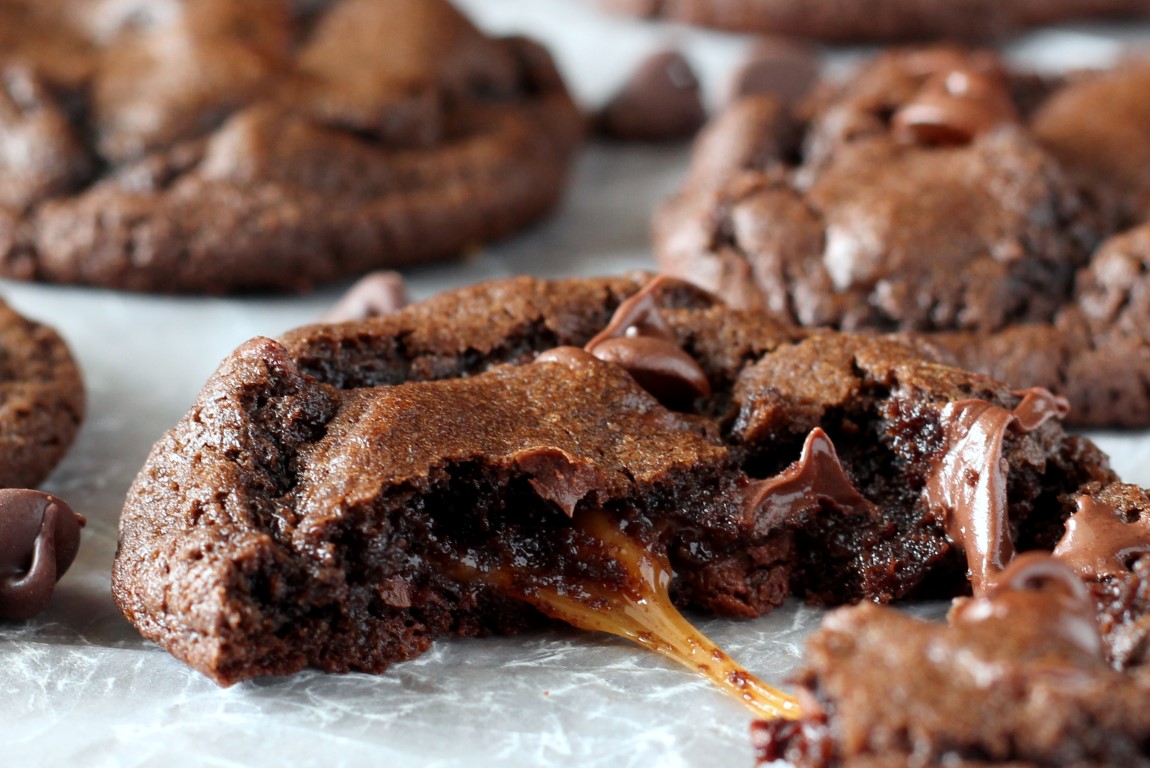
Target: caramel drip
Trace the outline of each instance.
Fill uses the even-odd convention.
[[[530,603],[546,615],[585,630],[606,632],[624,638],[675,661],[702,675],[750,709],[756,717],[796,719],[800,716],[797,700],[761,682],[694,627],[674,607],[667,592],[673,574],[666,558],[627,533],[604,510],[594,509],[577,512],[574,523],[623,568],[628,580],[616,586],[586,576],[542,574],[518,568],[506,568],[485,572],[471,571],[465,578],[482,580],[503,592]]]
[[[1137,555],[1150,553],[1150,517],[1140,517],[1132,522],[1125,522],[1115,507],[1087,496],[1078,496],[1077,511],[1067,520],[1064,534],[1054,549],[1053,555],[1083,578],[1095,580],[1110,577],[1118,577],[1129,571],[1128,562]]]
[[[928,507],[941,517],[949,538],[966,552],[971,583],[975,594],[981,593],[1014,555],[1014,547],[1009,534],[1007,516],[1007,470],[1002,457],[1006,431],[1012,424],[1023,432],[1033,431],[1050,419],[1063,417],[1067,410],[1066,401],[1039,387],[1016,393],[1023,401],[1012,411],[979,399],[950,402],[942,411],[942,421],[945,426],[945,451],[930,473],[923,494]]]
[[[806,438],[799,460],[778,475],[752,484],[747,488],[745,508],[755,521],[756,528],[775,528],[795,523],[802,514],[812,512],[824,503],[846,514],[859,514],[871,517],[878,514],[874,504],[862,496],[845,472],[831,440],[823,429],[815,427]]]

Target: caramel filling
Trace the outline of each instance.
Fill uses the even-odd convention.
[[[575,526],[588,535],[607,556],[621,566],[626,578],[617,583],[576,575],[557,576],[511,567],[486,572],[472,571],[468,578],[482,580],[504,593],[525,600],[546,615],[585,630],[606,632],[632,641],[677,662],[702,675],[746,706],[756,717],[796,719],[801,715],[797,699],[767,685],[741,666],[691,624],[674,607],[667,591],[673,575],[666,557],[627,533],[601,509],[579,510],[574,517]]]
[[[595,549],[621,569],[624,578],[611,581],[570,574],[546,574],[508,566],[492,571],[469,570],[463,577],[479,580],[531,604],[546,615],[585,630],[608,632],[635,642],[700,673],[748,707],[756,717],[797,719],[800,714],[797,700],[761,682],[696,629],[674,607],[667,592],[673,575],[666,557],[628,533],[602,509],[575,510],[576,501],[587,494],[583,487],[577,498],[567,494],[556,500]],[[594,358],[623,367],[641,386],[668,407],[688,407],[695,398],[708,396],[711,391],[704,371],[676,344],[674,334],[661,314],[653,296],[663,282],[657,277],[617,309],[608,326],[582,349],[562,346],[541,354],[536,362],[584,365]]]

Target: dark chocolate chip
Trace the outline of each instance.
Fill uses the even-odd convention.
[[[954,69],[931,76],[914,99],[896,112],[892,119],[892,131],[897,139],[904,142],[928,145],[959,145],[971,142],[978,136],[1004,124],[1018,122],[1018,114],[1012,103],[1006,85],[997,77],[970,69]]]
[[[357,281],[325,315],[321,318],[321,322],[334,323],[361,320],[377,316],[392,314],[399,311],[409,303],[404,279],[399,273],[391,271],[380,271],[369,274]]]
[[[589,351],[599,359],[616,364],[623,368],[646,390],[667,407],[677,409],[689,408],[696,398],[711,395],[711,389],[705,374],[695,360],[674,343],[663,339],[640,336],[603,339],[590,347]]]
[[[26,619],[36,615],[45,607],[57,581],[71,565],[79,548],[80,530],[87,521],[58,498],[40,491],[25,489],[1,489],[0,494],[0,619]]]
[[[706,121],[706,113],[702,101],[699,83],[688,61],[677,51],[666,51],[654,55],[643,61],[631,76],[601,110],[598,119],[598,130],[608,137],[626,141],[667,142],[690,139]]]
[[[731,100],[753,95],[772,95],[785,105],[794,105],[806,95],[820,76],[822,65],[818,52],[812,47],[786,41],[766,40],[756,44],[732,80]]]

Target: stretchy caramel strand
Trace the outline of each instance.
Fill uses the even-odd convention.
[[[972,588],[975,594],[983,592],[1014,555],[1014,545],[1010,538],[1007,518],[1006,471],[1002,461],[1003,445],[1007,429],[1013,425],[1023,432],[1033,431],[1050,419],[1066,416],[1067,402],[1040,387],[1017,393],[1023,399],[1015,409],[1009,410],[980,399],[951,402],[943,409],[942,420],[945,431],[945,450],[929,476],[924,492],[926,502],[940,517],[951,540],[965,551]]]
[[[603,510],[591,510],[577,514],[576,523],[604,547],[629,575],[630,582],[618,588],[584,579],[564,579],[560,588],[551,582],[535,583],[529,574],[515,573],[518,594],[547,615],[582,629],[607,632],[628,639],[665,656],[701,674],[752,711],[757,717],[795,719],[801,716],[797,700],[765,684],[737,663],[685,619],[672,604],[667,591],[672,574],[666,558],[625,533]]]

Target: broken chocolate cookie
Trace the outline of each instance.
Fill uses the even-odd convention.
[[[962,502],[929,489],[946,482],[930,472],[954,454],[971,461],[961,435],[984,422],[961,416],[980,400],[1001,432],[987,461],[1004,472],[991,506],[1002,541],[1020,549],[1054,547],[1080,488],[1114,480],[1105,459],[1089,441],[1062,432],[1056,400],[932,362],[930,349],[911,340],[804,331],[757,311],[732,309],[686,283],[635,276],[550,282],[521,278],[469,287],[363,322],[313,326],[243,345],[220,366],[185,419],[157,444],[126,500],[113,579],[116,604],[142,633],[220,683],[312,668],[377,671],[424,652],[436,637],[520,631],[572,613],[541,611],[540,589],[595,607],[611,596],[639,588],[615,535],[666,561],[667,594],[675,604],[728,616],[759,616],[793,594],[823,604],[963,594],[984,550],[956,536],[948,522]]]

